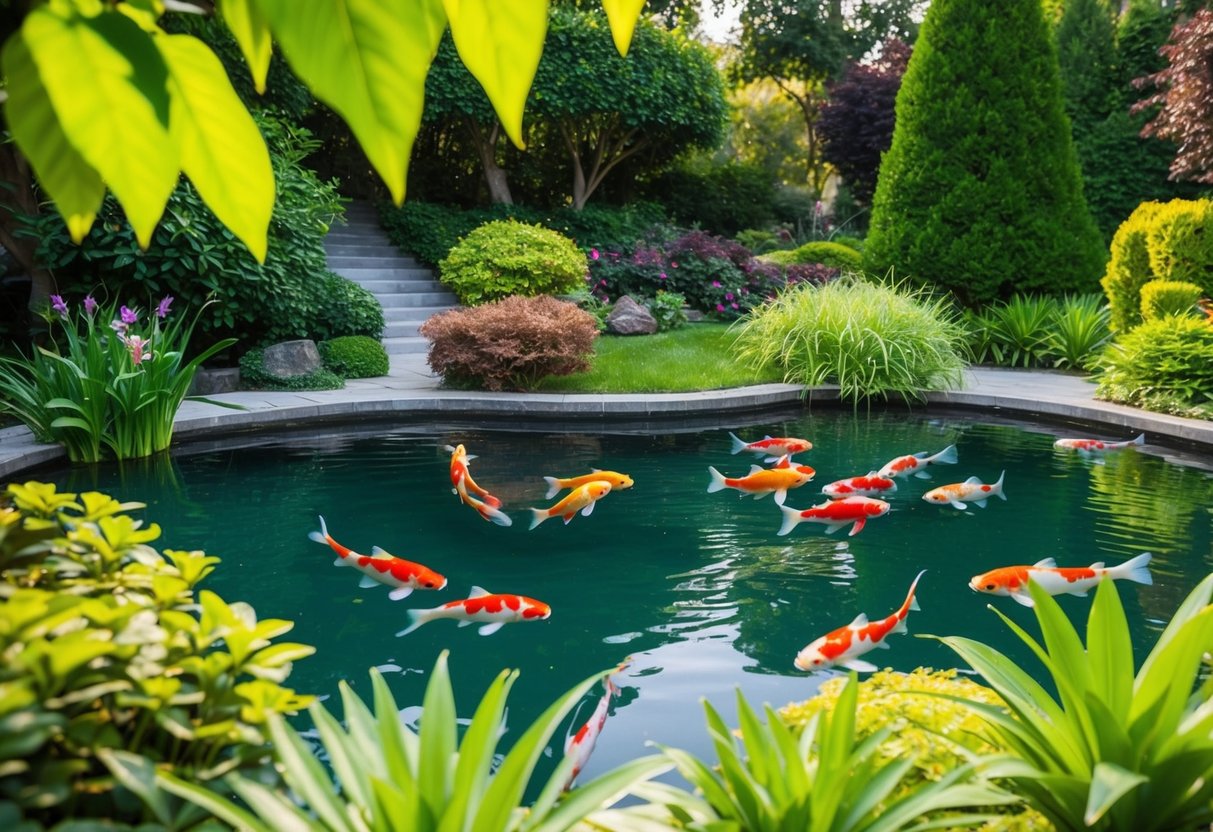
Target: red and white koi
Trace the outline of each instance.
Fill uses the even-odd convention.
[[[811,450],[813,446],[809,440],[789,437],[772,437],[768,435],[761,440],[747,443],[729,431],[732,442],[732,449],[731,453],[736,454],[745,451],[765,455],[765,462],[773,462],[783,456],[788,456]]]
[[[986,507],[987,500],[994,495],[1005,501],[1007,498],[1003,490],[1005,470],[994,484],[983,484],[978,477],[971,477],[960,483],[949,484],[932,489],[923,495],[922,500],[936,504],[948,505],[961,510],[967,510],[966,502],[972,502],[981,508]]]
[[[476,511],[484,519],[500,526],[508,527],[512,525],[512,519],[504,512],[498,508],[481,501],[467,492],[461,483],[457,491],[462,502]]]
[[[547,509],[531,508],[532,518],[530,529],[534,529],[543,522],[553,517],[561,516],[567,526],[579,510],[584,517],[592,514],[596,502],[612,490],[612,483],[601,480],[593,480],[575,488],[569,495]]]
[[[1025,606],[1034,607],[1034,602],[1028,590],[1028,582],[1032,581],[1050,595],[1069,594],[1084,598],[1090,590],[1103,580],[1127,580],[1150,586],[1153,581],[1148,565],[1153,556],[1149,553],[1143,553],[1114,567],[1106,567],[1103,562],[1096,562],[1085,568],[1058,568],[1053,558],[1046,558],[1031,566],[1014,566],[998,568],[974,577],[969,582],[970,588],[978,592],[1010,597]]]
[[[929,479],[930,475],[923,469],[932,464],[955,464],[958,460],[955,445],[951,445],[934,455],[924,452],[898,457],[885,464],[878,472],[880,477],[899,478],[912,474],[916,477]]]
[[[863,530],[869,518],[884,516],[890,510],[890,504],[878,499],[861,496],[854,496],[842,499],[828,501],[804,510],[799,510],[785,506],[780,507],[784,517],[783,524],[778,532],[780,536],[786,535],[802,522],[810,522],[826,524],[826,534],[831,534],[849,524],[853,524],[848,536],[854,536]]]
[[[510,594],[493,594],[478,586],[473,586],[467,599],[452,601],[432,609],[412,609],[407,611],[411,624],[395,634],[399,637],[408,634],[428,622],[440,619],[458,620],[461,628],[475,623],[483,623],[477,632],[483,636],[492,635],[507,623],[532,620],[543,620],[550,617],[551,609],[547,604],[525,596]]]
[[[1132,446],[1140,446],[1145,444],[1145,437],[1143,433],[1131,440],[1119,442],[1111,442],[1102,440],[1086,438],[1062,438],[1055,441],[1053,447],[1060,450],[1074,450],[1085,456],[1093,454],[1122,450]]]
[[[916,576],[901,607],[886,618],[870,622],[865,614],[861,613],[848,625],[841,627],[814,641],[801,650],[794,661],[794,665],[798,670],[809,671],[821,670],[833,666],[840,666],[860,672],[874,672],[877,666],[857,658],[874,649],[888,649],[887,636],[893,633],[907,633],[906,619],[910,610],[920,610],[915,594],[916,587],[925,569]]]
[[[393,600],[400,600],[408,596],[416,589],[441,590],[446,586],[447,578],[420,564],[396,557],[377,547],[373,547],[371,556],[362,555],[340,544],[329,535],[323,516],[319,518],[321,530],[309,532],[309,539],[330,546],[338,556],[334,562],[334,566],[352,566],[363,574],[359,587],[366,588],[382,585],[393,587],[388,596]]]
[[[632,663],[629,657],[604,678],[604,694],[587,722],[583,724],[577,732],[566,737],[564,748],[565,757],[571,757],[574,762],[570,775],[563,789],[568,792],[591,756],[608,716],[611,699],[621,691],[614,683],[611,676],[626,669]]]
[[[738,490],[742,496],[749,494],[758,499],[773,493],[775,503],[781,506],[785,503],[788,490],[799,487],[811,481],[815,475],[815,469],[807,465],[791,464],[789,456],[785,455],[769,470],[754,464],[747,475],[737,478],[726,477],[710,465],[708,469],[712,479],[707,488],[707,493],[713,493],[729,488]]]
[[[863,496],[872,497],[895,492],[897,488],[896,482],[892,478],[880,476],[874,471],[867,475],[838,480],[822,487],[822,493],[833,498],[840,498],[850,496]]]
[[[592,473],[569,478],[560,478],[547,476],[543,478],[549,487],[544,499],[553,499],[562,489],[574,489],[592,481],[604,481],[609,482],[615,491],[622,490],[632,487],[634,483],[630,476],[618,472],[596,469],[592,469]]]
[[[475,494],[488,506],[494,508],[500,508],[503,502],[473,481],[467,464],[478,457],[466,453],[464,445],[460,444],[453,447],[448,445],[443,448],[452,454],[450,464],[450,476],[452,484],[452,493],[459,495],[466,504],[465,494]]]

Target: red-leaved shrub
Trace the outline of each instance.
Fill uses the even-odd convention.
[[[430,341],[428,363],[450,386],[477,387],[494,391],[531,389],[545,375],[566,375],[587,370],[598,330],[595,318],[572,303],[545,296],[528,297],[513,296],[472,308],[452,310],[434,315],[421,326],[420,333]]]

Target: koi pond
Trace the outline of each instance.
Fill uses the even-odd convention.
[[[523,671],[510,697],[508,725],[520,733],[560,691],[631,656],[632,666],[614,678],[621,688],[584,778],[646,753],[647,740],[682,747],[712,758],[698,699],[707,696],[729,719],[737,686],[754,703],[782,704],[810,697],[834,671],[808,674],[792,665],[804,645],[864,614],[882,618],[901,606],[913,576],[925,568],[906,635],[889,635],[891,649],[872,651],[864,659],[896,669],[957,666],[955,654],[918,634],[964,635],[988,642],[1036,671],[1035,660],[986,606],[990,602],[1034,633],[1033,613],[1010,598],[978,595],[967,584],[979,572],[1054,557],[1060,566],[1112,565],[1151,551],[1153,586],[1119,581],[1139,661],[1186,594],[1213,566],[1213,461],[1166,451],[1151,443],[1093,459],[1052,449],[1059,435],[1127,439],[1133,434],[993,423],[979,416],[796,411],[789,418],[703,431],[640,435],[421,429],[280,441],[274,444],[183,454],[155,465],[89,468],[32,475],[74,491],[96,489],[148,504],[147,517],[163,526],[158,548],[204,549],[223,561],[203,587],[252,604],[259,615],[296,621],[290,639],[316,645],[317,655],[297,663],[287,684],[298,690],[333,697],[342,678],[369,698],[368,668],[379,667],[411,722],[418,719],[426,677],[440,651],[447,648],[460,716],[469,718],[482,691],[503,666]],[[773,435],[809,438],[815,447],[794,460],[817,469],[815,480],[788,493],[786,504],[799,510],[824,501],[819,489],[834,480],[869,473],[899,455],[957,446],[958,464],[930,466],[931,479],[900,478],[887,515],[872,517],[855,537],[807,522],[778,537],[783,517],[771,497],[740,499],[735,489],[709,493],[709,465],[738,478],[762,457],[731,453],[730,428],[747,440]],[[489,636],[437,619],[401,638],[394,634],[410,624],[406,610],[467,598],[472,587],[528,596],[551,605],[551,618],[511,623]],[[366,555],[376,546],[445,574],[447,587],[391,601],[386,587],[360,588],[358,571],[333,566],[334,551],[309,539],[322,514],[335,541]],[[551,520],[530,531],[531,506],[552,506],[543,476],[575,477],[595,467],[630,474],[635,487],[607,494],[590,516]],[[486,522],[452,493],[446,445],[465,444],[475,481],[501,499],[511,527]],[[962,510],[922,500],[929,488],[974,477],[993,484],[1004,470],[1006,499]],[[1083,623],[1091,598],[1061,596],[1062,607]],[[580,726],[602,693],[596,687],[568,721]],[[547,767],[559,760],[562,737],[555,737]]]

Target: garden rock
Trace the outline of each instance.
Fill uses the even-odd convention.
[[[305,339],[279,343],[265,348],[263,355],[263,368],[266,373],[276,378],[285,379],[310,374],[320,369],[322,363],[315,341]]]
[[[618,300],[606,319],[607,328],[610,333],[618,335],[635,335],[652,334],[657,332],[658,326],[656,320],[646,307],[638,303],[630,297],[625,295]]]

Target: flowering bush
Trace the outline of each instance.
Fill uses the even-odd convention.
[[[174,417],[202,361],[233,344],[235,339],[220,340],[187,362],[182,359],[198,316],[187,322],[171,313],[172,296],[165,296],[151,313],[116,303],[102,308],[92,296],[85,297],[75,317],[62,297],[54,294],[47,318],[51,327],[49,348],[37,346],[28,358],[0,358],[0,411],[7,411],[26,424],[40,441],[62,443],[72,462],[96,462],[108,454],[118,459],[143,457],[167,448],[171,441]]]

